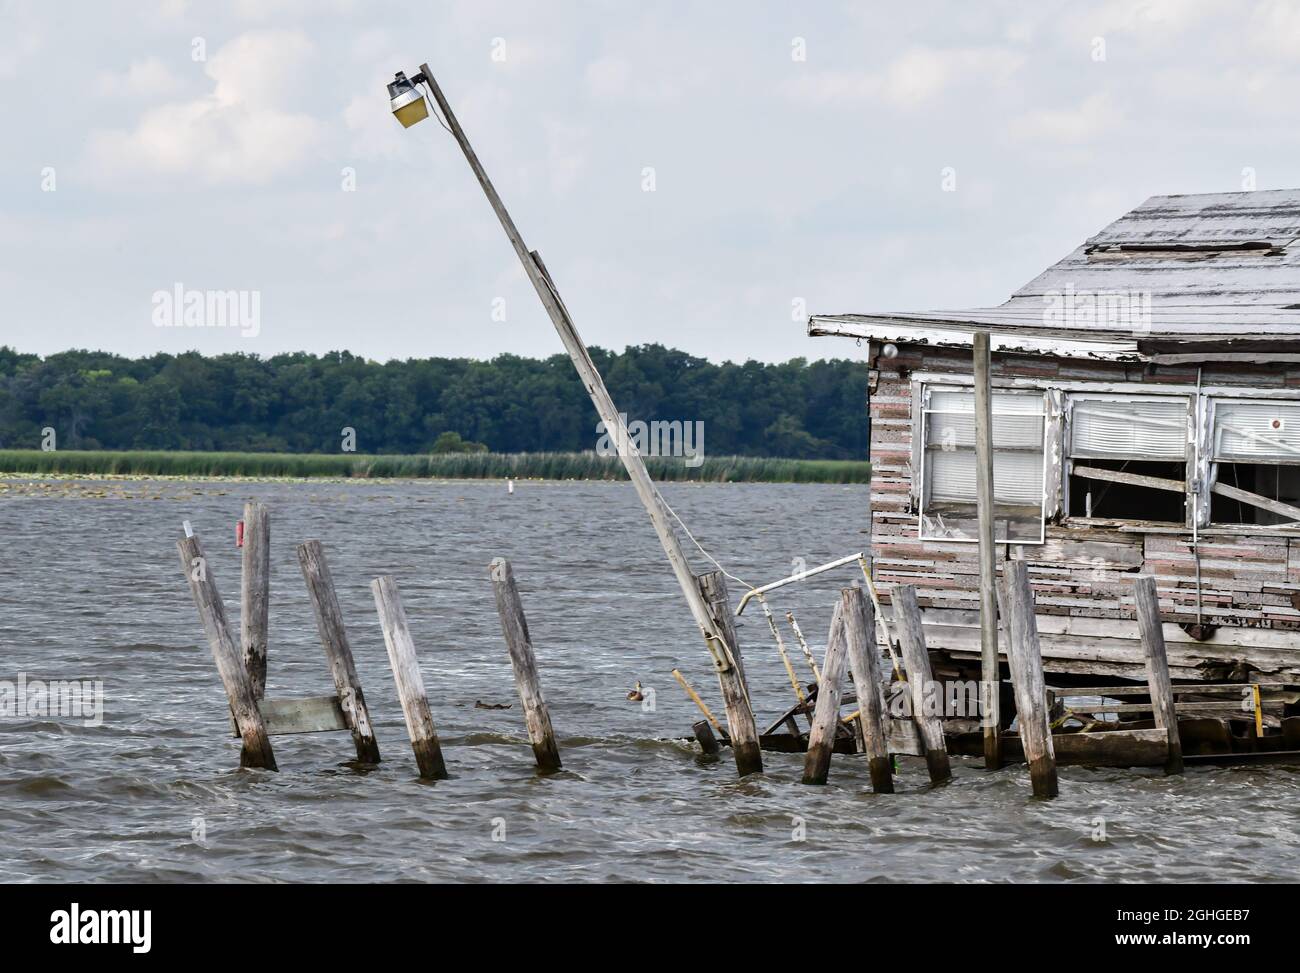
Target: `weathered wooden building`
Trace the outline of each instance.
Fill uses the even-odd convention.
[[[945,312],[818,315],[809,322],[810,335],[860,338],[869,360],[872,479],[869,544],[883,595],[894,582],[918,586],[929,646],[959,669],[978,668],[980,648],[971,337],[974,330],[992,333],[994,490],[999,558],[1027,561],[1035,590],[1044,663],[1048,673],[1140,677],[1144,663],[1134,613],[1132,578],[1142,572],[1156,577],[1172,674],[1179,679],[1300,680],[1300,190],[1153,197],[1094,236],[997,307]]]

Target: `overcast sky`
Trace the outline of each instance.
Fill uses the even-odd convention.
[[[390,114],[384,83],[427,59],[531,247],[541,250],[587,343],[611,347],[657,341],[717,360],[855,355],[848,341],[806,338],[797,314],[966,307],[995,303],[1110,221],[1152,194],[1241,190],[1250,169],[1259,189],[1300,186],[1300,2],[1168,0],[860,3],[722,2],[371,2],[276,0],[51,3],[0,0],[0,293],[4,297],[1,342],[38,354],[83,346],[134,355],[197,348],[208,353],[346,349],[371,358],[557,353],[560,344],[453,140],[432,119],[404,132]],[[156,327],[154,294],[184,288],[258,293],[258,329]]]

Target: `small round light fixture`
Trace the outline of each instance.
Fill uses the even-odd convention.
[[[896,357],[898,353],[898,349],[896,345],[892,343],[887,343],[882,346],[881,352],[882,356],[887,359],[892,359]]]
[[[392,113],[406,129],[428,117],[428,108],[424,97],[417,87],[401,72],[397,72],[394,81],[387,85]]]

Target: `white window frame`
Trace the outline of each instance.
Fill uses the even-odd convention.
[[[1191,526],[1197,450],[1196,396],[1182,391],[1147,391],[1143,385],[1143,391],[1127,392],[1104,392],[1081,389],[1066,389],[1064,423],[1062,438],[1062,523],[1077,522],[1099,519],[1109,521],[1141,523],[1142,518],[1092,518],[1070,515],[1070,482],[1076,460],[1073,441],[1073,418],[1075,405],[1081,401],[1122,403],[1153,400],[1166,401],[1179,400],[1184,407],[1185,422],[1184,431],[1184,526]],[[1096,457],[1078,457],[1085,466],[1090,460],[1105,459]],[[1130,458],[1138,463],[1143,460]]]
[[[971,413],[932,409],[929,404],[931,391],[973,393],[973,385],[938,382],[922,382],[918,390],[921,400],[919,429],[914,432],[919,453],[918,490],[918,513],[917,536],[920,541],[932,543],[959,543],[978,544],[978,537],[963,538],[926,536],[924,529],[928,493],[926,481],[927,459],[929,453],[928,440],[929,418],[931,414],[973,415]],[[1038,540],[998,539],[998,544],[1041,545],[1045,543],[1046,516],[1046,487],[1049,464],[1047,445],[1049,420],[1046,389],[1024,389],[995,387],[993,393],[1022,395],[1028,398],[1038,394],[1041,405],[1039,412],[999,413],[994,409],[993,416],[1038,417],[1042,424],[1042,476],[1039,492]]]
[[[1230,403],[1267,404],[1267,400],[1257,398],[1236,396],[1214,396],[1207,399],[1210,413],[1207,425],[1209,440],[1205,447],[1210,462],[1217,465],[1221,463],[1240,464],[1251,464],[1252,460],[1221,456],[1219,442],[1219,406]],[[1296,450],[1293,460],[1285,461],[1257,461],[1252,465],[1300,465],[1300,450]],[[1289,400],[1280,400],[1281,404],[1300,407],[1300,397]]]
[[[1213,528],[1252,527],[1258,529],[1270,529],[1279,536],[1295,536],[1296,527],[1283,524],[1267,525],[1243,524],[1237,522],[1213,520],[1213,486],[1219,483],[1221,465],[1300,466],[1300,452],[1296,453],[1293,459],[1279,462],[1271,457],[1244,459],[1221,455],[1219,431],[1219,406],[1225,403],[1266,404],[1271,401],[1284,405],[1300,407],[1300,398],[1291,393],[1290,397],[1273,394],[1267,396],[1234,394],[1214,394],[1205,396],[1205,419],[1201,430],[1205,437],[1206,478],[1204,494],[1205,513],[1203,526]]]
[[[1198,529],[1220,535],[1250,534],[1286,538],[1300,537],[1300,527],[1223,523],[1210,521],[1210,484],[1216,481],[1218,461],[1213,459],[1213,413],[1215,400],[1280,401],[1300,404],[1296,388],[1186,383],[1170,383],[1156,388],[1148,383],[1078,379],[1053,380],[1003,375],[994,381],[994,392],[1023,391],[1064,398],[1074,394],[1187,396],[1193,403],[1194,444],[1188,470],[1188,491],[1199,488],[1194,496]],[[924,435],[923,396],[927,388],[970,391],[975,384],[972,375],[929,370],[919,370],[911,374],[912,410],[911,464],[913,469],[912,504],[918,515],[918,537],[920,533],[919,512],[924,501]],[[1049,446],[1045,460],[1044,477],[1057,476],[1059,486],[1048,496],[1053,498],[1053,522],[1087,524],[1086,518],[1068,516],[1069,445],[1068,408],[1052,412],[1045,423]],[[1187,525],[1168,524],[1151,525],[1150,533],[1175,533],[1189,529]],[[964,539],[946,538],[941,542],[964,543]],[[1056,442],[1052,444],[1052,424],[1056,424]]]

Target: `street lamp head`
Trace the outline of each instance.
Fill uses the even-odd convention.
[[[428,109],[424,96],[412,81],[407,79],[403,72],[397,72],[394,81],[387,85],[392,112],[405,129],[428,117]]]

